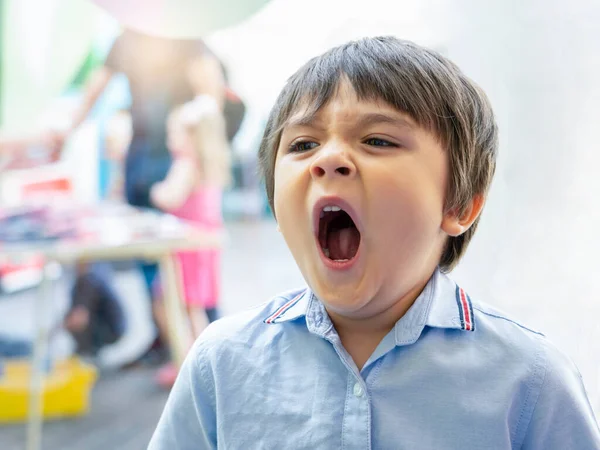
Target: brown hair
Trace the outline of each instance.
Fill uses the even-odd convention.
[[[475,194],[486,195],[495,171],[498,142],[498,131],[491,106],[484,92],[453,63],[436,52],[393,37],[377,37],[346,43],[310,60],[289,79],[276,101],[269,117],[259,151],[259,165],[266,184],[268,200],[273,211],[275,161],[282,131],[291,115],[301,106],[309,109],[308,114],[318,111],[333,97],[342,77],[349,81],[360,100],[381,100],[409,115],[421,126],[437,135],[441,143],[448,151],[450,171],[445,203],[445,211],[455,210],[461,215]],[[477,228],[479,217],[466,232],[456,237],[449,237],[439,264],[442,270],[448,272],[456,266]]]

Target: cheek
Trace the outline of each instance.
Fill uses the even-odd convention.
[[[298,202],[299,191],[292,167],[284,162],[278,161],[275,166],[274,173],[274,193],[273,200],[276,216],[280,226],[293,215],[298,209],[297,200]]]
[[[404,173],[398,171],[391,173],[392,177],[379,178],[377,189],[373,191],[375,200],[370,203],[375,207],[374,215],[385,239],[392,239],[395,243],[405,246],[420,241],[421,237],[428,240],[439,231],[442,219],[444,197],[443,192],[443,180],[436,179],[420,170],[412,170]]]
[[[296,211],[298,210],[296,202],[300,201],[306,197],[307,193],[307,187],[304,166],[301,162],[288,161],[285,159],[277,159],[274,170],[274,205],[278,216],[280,212],[277,210],[281,207],[282,211],[292,209]],[[289,208],[286,206],[290,203],[295,204],[294,208]],[[306,211],[302,210],[297,213],[303,213]]]
[[[287,186],[287,181],[285,176],[285,172],[282,171],[280,164],[276,163],[274,170],[273,177],[273,204],[275,216],[279,222],[281,219],[281,215],[286,213],[284,206],[285,202]]]
[[[303,233],[303,230],[313,230],[310,221],[310,216],[307,205],[308,189],[307,179],[301,165],[296,162],[289,163],[277,161],[274,172],[274,196],[273,203],[278,224],[282,234],[288,245],[294,254],[307,245],[308,240],[312,238],[312,233]]]

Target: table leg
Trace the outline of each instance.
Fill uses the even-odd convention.
[[[173,255],[164,255],[160,261],[160,274],[163,287],[163,296],[169,336],[169,342],[172,354],[173,361],[178,367],[182,364],[187,352],[187,340],[185,337],[187,328],[182,309],[183,305],[179,287],[180,280],[178,270]]]
[[[27,450],[37,450],[41,448],[41,441],[43,422],[43,393],[45,373],[45,365],[48,348],[48,334],[47,325],[45,322],[47,318],[46,307],[52,293],[51,287],[52,283],[48,275],[48,266],[45,266],[42,271],[42,279],[35,299],[34,308],[34,329],[36,334],[34,343],[30,374],[30,385],[28,419],[27,434]]]

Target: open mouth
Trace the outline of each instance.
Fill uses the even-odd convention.
[[[325,257],[333,261],[340,262],[345,262],[353,259],[356,255],[360,245],[361,237],[360,233],[350,215],[338,206],[325,206],[320,213],[318,233],[318,241]]]

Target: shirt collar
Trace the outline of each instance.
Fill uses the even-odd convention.
[[[434,328],[453,329],[468,331],[475,331],[475,325],[471,301],[468,295],[452,280],[437,268],[422,292],[405,315],[397,321],[394,330],[396,345],[407,345],[416,342],[420,336],[425,326]]]
[[[475,331],[475,323],[470,297],[453,281],[437,268],[422,292],[402,318],[398,320],[393,330],[396,345],[407,345],[416,342],[420,336],[425,326],[437,328],[454,329],[466,331]],[[271,324],[291,321],[305,316],[309,330],[324,333],[331,325],[323,305],[316,297],[309,288],[297,291],[279,308],[272,314],[264,319],[265,323]]]
[[[296,291],[289,295],[289,299],[279,308],[273,313],[264,319],[264,323],[271,324],[285,322],[294,320],[298,318],[306,315],[309,302],[313,295],[309,288]]]
[[[438,269],[437,269],[429,284],[435,285],[431,306],[426,324],[431,327],[457,329],[465,331],[475,331],[476,327],[472,303],[469,295],[450,278]]]

